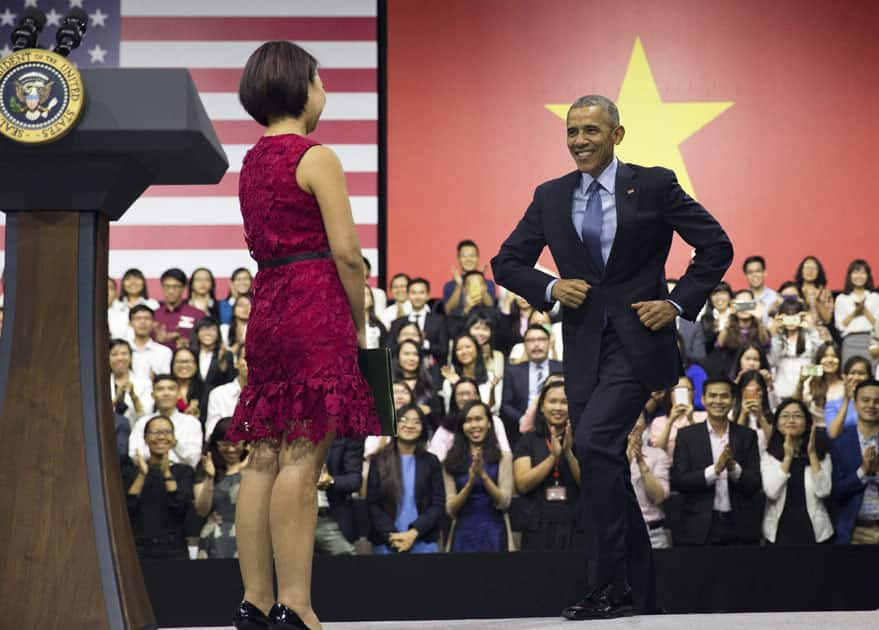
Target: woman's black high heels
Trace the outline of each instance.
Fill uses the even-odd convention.
[[[266,630],[269,626],[269,618],[256,606],[245,600],[241,602],[233,617],[233,621],[234,627],[238,630]]]
[[[308,630],[308,627],[294,611],[285,605],[277,602],[272,608],[269,614],[268,621],[268,626],[269,630],[279,630],[302,629]]]

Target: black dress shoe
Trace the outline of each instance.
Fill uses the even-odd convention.
[[[562,611],[562,617],[571,620],[584,620],[607,619],[633,615],[634,611],[633,599],[631,589],[627,589],[622,594],[618,593],[614,586],[609,584],[591,592],[582,600]]]
[[[268,617],[256,606],[245,600],[240,605],[233,616],[233,624],[237,630],[265,630],[268,626]]]
[[[285,605],[277,602],[272,608],[269,614],[268,623],[269,630],[279,630],[302,629],[308,630],[308,626],[304,623],[294,611]]]

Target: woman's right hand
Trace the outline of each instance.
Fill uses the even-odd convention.
[[[213,459],[210,453],[207,453],[202,456],[201,460],[204,472],[212,480],[215,476],[216,472],[214,464]]]
[[[135,461],[138,471],[140,475],[145,476],[148,474],[149,470],[148,464],[144,459],[140,451],[136,451]]]
[[[553,431],[551,438],[550,445],[550,449],[551,453],[554,457],[558,459],[562,455],[564,448],[562,437],[557,434]]]

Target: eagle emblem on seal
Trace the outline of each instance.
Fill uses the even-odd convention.
[[[30,121],[36,121],[42,118],[47,118],[52,110],[58,103],[58,98],[50,98],[55,82],[43,73],[34,71],[23,74],[14,80],[15,95],[10,100],[10,109],[18,113],[24,113],[25,118]]]

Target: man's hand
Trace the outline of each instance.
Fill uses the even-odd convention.
[[[631,305],[633,309],[635,309],[642,324],[654,332],[663,328],[673,322],[678,315],[678,312],[674,305],[665,300],[654,300],[656,301],[638,302]]]
[[[877,467],[879,467],[879,457],[877,457],[877,449],[872,445],[864,451],[861,469],[866,476],[874,476],[877,472]]]
[[[720,475],[724,469],[728,467],[729,464],[732,460],[732,455],[731,450],[728,443],[724,448],[715,465],[715,474]]]
[[[550,295],[556,300],[560,301],[563,305],[569,308],[579,308],[584,302],[591,287],[585,280],[579,279],[560,279],[554,284]]]

